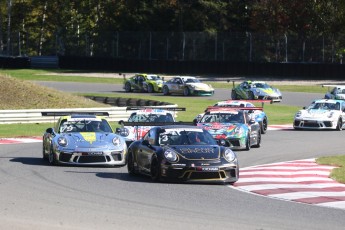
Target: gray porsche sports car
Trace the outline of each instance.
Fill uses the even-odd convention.
[[[48,160],[51,165],[66,164],[72,165],[105,166],[124,166],[126,163],[126,158],[127,146],[123,137],[114,133],[107,120],[102,116],[98,116],[88,113],[67,115],[66,113],[42,113],[43,116],[61,116],[58,120],[54,128],[48,128],[43,136],[43,158]]]

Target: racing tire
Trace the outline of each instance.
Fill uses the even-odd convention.
[[[257,142],[256,145],[255,145],[252,147],[259,148],[261,147],[261,131],[259,131],[258,134],[257,138]]]
[[[134,176],[138,174],[136,171],[134,164],[134,157],[132,152],[130,152],[128,153],[127,166],[127,170],[129,174],[129,175]]]
[[[55,166],[59,164],[58,163],[52,147],[51,147],[48,158],[48,160],[50,164],[51,165]]]
[[[337,131],[341,131],[343,128],[342,129],[343,123],[341,118],[339,118],[337,124],[336,129]]]
[[[260,123],[260,126],[261,134],[266,134],[267,132],[268,124],[266,116]]]
[[[125,91],[127,92],[131,92],[131,90],[132,92],[131,85],[128,81],[125,85]]]
[[[153,156],[151,162],[150,173],[152,181],[153,181],[157,182],[161,180],[160,170],[160,166],[157,156]]]
[[[154,88],[152,84],[149,84],[147,90],[148,93],[153,93],[154,92]]]
[[[231,93],[231,99],[233,100],[237,100],[238,98],[237,94],[235,90],[232,90]]]
[[[42,156],[45,161],[46,159],[47,161],[48,157],[45,153],[45,149],[43,144],[42,152]]]
[[[248,133],[246,141],[246,146],[245,150],[249,151],[251,149],[250,136]]]
[[[248,100],[254,100],[254,93],[251,91],[249,91],[248,94]]]
[[[183,91],[183,95],[185,96],[189,96],[190,95],[190,91],[188,87],[185,87]]]
[[[162,92],[163,90],[163,95],[169,95],[170,94],[168,86],[164,86]]]

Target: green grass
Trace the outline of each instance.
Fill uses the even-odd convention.
[[[82,75],[86,71],[66,70],[55,69],[49,70],[23,69],[17,70],[8,69],[4,70],[0,70],[0,74],[6,74],[16,78],[24,80],[39,81],[54,81],[75,82],[96,83],[123,84],[123,78],[92,77],[86,77]],[[323,87],[320,85],[298,85],[297,83],[293,85],[271,85],[279,89],[283,92],[295,92],[318,93],[326,93],[329,87]],[[214,81],[210,82],[205,80],[205,83],[211,84],[215,88],[232,88],[232,82],[228,82],[225,78],[224,81]],[[236,81],[235,85],[241,82],[240,81]],[[109,73],[108,71],[103,73]],[[80,75],[77,74],[80,73]]]
[[[345,155],[336,155],[334,156],[321,157],[316,160],[316,161],[318,164],[335,166],[339,168],[337,168],[333,169],[330,175],[330,179],[331,177],[332,179],[345,184]]]

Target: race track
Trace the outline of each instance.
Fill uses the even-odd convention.
[[[54,167],[42,160],[42,143],[37,143],[0,145],[0,223],[1,229],[187,229],[238,229],[251,230],[260,229],[264,230],[271,229],[344,229],[345,223],[344,214],[345,210],[305,204],[270,198],[240,191],[231,186],[217,185],[162,183],[154,183],[145,177],[130,177],[125,168],[77,167]],[[245,167],[272,163],[314,158],[327,155],[343,154],[343,148],[342,144],[345,137],[345,131],[297,131],[290,129],[286,130],[271,130],[263,136],[261,148],[253,148],[249,151],[238,151],[240,166]],[[92,92],[98,88],[93,84]],[[80,86],[85,90],[85,86]]]

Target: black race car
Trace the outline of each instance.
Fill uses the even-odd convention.
[[[239,177],[239,167],[236,154],[228,147],[219,146],[209,133],[201,128],[190,125],[168,125],[166,126],[157,126],[150,129],[142,139],[133,142],[128,148],[127,163],[128,172],[130,175],[141,174],[147,175],[151,177],[153,181],[162,181],[169,180],[185,182],[227,183],[233,183],[237,181]]]

